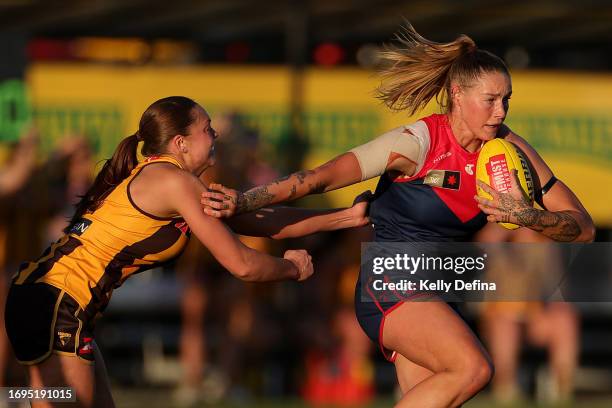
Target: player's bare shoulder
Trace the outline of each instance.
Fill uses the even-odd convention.
[[[204,187],[200,180],[192,174],[170,163],[163,163],[155,163],[145,166],[141,171],[133,180],[130,186],[130,193],[134,202],[146,211],[159,216],[174,216],[178,214],[182,203],[193,196],[193,200],[197,200]]]
[[[156,163],[152,163],[144,166],[137,176],[133,180],[130,187],[131,193],[138,193],[141,189],[145,189],[148,191],[155,191],[159,193],[170,192],[168,189],[174,188],[182,179],[186,177],[189,173],[168,162],[160,162]]]

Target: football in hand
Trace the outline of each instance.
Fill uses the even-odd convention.
[[[516,169],[521,189],[524,195],[533,203],[534,195],[534,187],[532,175],[530,168],[524,154],[513,144],[503,139],[496,138],[485,143],[481,150],[477,161],[476,174],[477,179],[487,184],[497,191],[503,193],[508,193],[511,188],[511,184],[512,170]],[[488,199],[493,197],[478,186],[477,191],[478,196]],[[500,225],[508,229],[515,229],[520,226],[512,223],[500,223]]]

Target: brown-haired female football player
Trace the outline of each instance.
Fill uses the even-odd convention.
[[[247,248],[223,222],[202,212],[199,195],[206,189],[198,178],[205,169],[214,163],[214,143],[217,135],[205,110],[190,98],[175,96],[155,101],[142,115],[137,133],[123,140],[97,176],[94,183],[81,200],[64,236],[50,246],[37,261],[24,264],[13,279],[6,307],[6,329],[17,359],[28,367],[30,386],[34,388],[68,386],[75,392],[78,407],[114,407],[102,358],[95,344],[93,333],[94,320],[106,308],[112,292],[133,274],[157,266],[178,256],[186,244],[191,230],[221,264],[235,276],[246,281],[304,280],[313,273],[311,258],[305,250],[288,250],[281,259]],[[283,208],[262,211],[232,222],[233,227],[242,233],[277,238],[299,236],[316,232],[366,224],[364,203],[345,210],[318,211]],[[137,148],[139,141],[143,141],[142,152],[147,160],[137,163]],[[32,403],[37,407],[52,406],[49,400]]]
[[[412,124],[399,127],[312,170],[298,172],[284,179],[240,193],[218,186],[210,187],[223,193],[209,192],[203,193],[202,202],[208,215],[223,216],[251,211],[266,205],[283,202],[309,194],[329,191],[381,175],[369,214],[374,227],[375,241],[424,242],[465,241],[488,221],[512,222],[537,231],[558,241],[590,241],[594,235],[594,226],[588,213],[566,185],[555,179],[551,170],[530,145],[504,125],[512,89],[509,71],[500,58],[477,47],[472,39],[464,35],[449,43],[435,43],[421,36],[408,24],[398,37],[399,45],[389,47],[383,54],[383,81],[379,91],[380,98],[392,109],[415,113],[435,97],[444,113],[427,116]],[[369,337],[380,345],[387,358],[394,361],[403,395],[397,407],[456,407],[471,398],[489,382],[493,372],[490,359],[480,342],[456,312],[446,302],[363,302],[359,281],[356,290],[356,311],[358,320]],[[497,137],[505,138],[521,148],[534,166],[541,193],[539,199],[545,210],[534,209],[520,192],[515,177],[512,192],[502,195],[483,185],[493,196],[492,200],[476,199],[475,167],[479,149],[483,143]]]

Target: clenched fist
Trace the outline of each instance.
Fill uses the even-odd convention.
[[[306,250],[287,250],[284,255],[284,259],[291,261],[295,265],[298,270],[298,276],[297,280],[300,281],[306,280],[308,278],[312,275],[314,271],[312,263],[312,258]]]

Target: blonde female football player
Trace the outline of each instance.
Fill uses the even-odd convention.
[[[594,228],[590,216],[570,189],[555,178],[550,168],[527,142],[504,125],[512,92],[511,75],[501,58],[477,47],[472,39],[464,35],[449,43],[436,43],[423,38],[409,25],[398,35],[399,45],[390,47],[383,55],[384,68],[379,97],[391,108],[413,114],[434,98],[439,101],[442,112],[392,130],[366,144],[355,148],[312,170],[298,172],[278,181],[242,193],[234,192],[222,186],[211,186],[220,192],[205,192],[201,200],[208,214],[222,216],[253,211],[263,206],[298,198],[308,194],[325,192],[380,176],[370,214],[376,241],[417,242],[466,241],[487,222],[511,222],[537,231],[558,241],[588,241],[593,238]],[[494,370],[490,358],[477,338],[451,306],[443,302],[383,302],[378,299],[363,302],[360,282],[356,288],[356,313],[362,328],[395,365],[403,395],[397,407],[456,407],[471,398],[489,382]],[[501,195],[483,183],[481,187],[492,194],[492,200],[476,198],[475,167],[479,149],[483,143],[494,138],[504,138],[520,147],[534,166],[543,210],[533,208],[518,189],[515,175],[511,192]],[[414,293],[415,297],[428,294]]]

